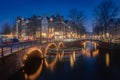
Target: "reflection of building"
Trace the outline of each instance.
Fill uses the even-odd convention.
[[[110,24],[108,30],[109,35],[112,36],[113,41],[114,40],[116,40],[120,42],[120,18],[116,19],[117,18],[113,19],[110,19],[110,22],[109,20]]]

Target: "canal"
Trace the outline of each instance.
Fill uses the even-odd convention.
[[[15,73],[14,75],[9,78],[9,80],[120,80],[120,53],[119,51],[109,50],[102,50],[97,49],[96,44],[97,43],[89,42],[85,42],[81,48],[80,52],[74,53],[76,52],[70,53],[72,54],[65,55],[65,53],[64,52],[64,56],[57,55],[52,57],[49,57],[49,56],[44,59],[41,59],[35,55],[33,55],[28,59],[26,60],[24,68]]]

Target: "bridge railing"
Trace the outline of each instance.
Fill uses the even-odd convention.
[[[34,41],[18,42],[14,43],[4,44],[0,45],[0,58],[2,58],[3,57],[11,54],[19,51],[30,47],[37,44],[39,42],[36,40]]]
[[[101,39],[93,38],[82,38],[79,40],[84,41],[88,41],[86,40],[90,41],[88,40],[92,41],[90,40],[97,41],[103,41]]]

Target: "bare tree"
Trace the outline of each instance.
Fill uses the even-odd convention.
[[[10,26],[9,23],[5,22],[7,23],[3,24],[3,34],[10,34],[11,32]]]
[[[97,27],[98,25],[98,29],[99,28],[103,31],[104,31],[105,34],[107,31],[107,29],[109,25],[109,20],[112,18],[116,17],[118,15],[119,11],[119,7],[116,6],[116,4],[115,6],[111,0],[106,0],[104,1],[99,5],[96,7],[94,11],[95,15],[95,19],[97,23],[96,28],[98,31]]]
[[[85,25],[86,17],[83,12],[84,11],[79,11],[75,8],[74,8],[70,10],[69,17],[70,21],[72,21],[72,24],[73,22],[75,26],[73,27],[77,29],[77,33],[79,34],[83,34],[86,33],[86,29]]]
[[[16,31],[16,26],[17,25],[13,24],[12,31],[13,34],[17,34],[16,33],[17,29]]]

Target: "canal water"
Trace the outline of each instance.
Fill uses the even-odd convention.
[[[48,57],[44,59],[40,59],[39,57],[33,57],[29,59],[26,62],[26,64],[24,68],[19,71],[14,74],[16,75],[11,76],[10,80],[120,80],[120,53],[119,51],[105,50],[100,50],[96,48],[96,42],[95,44],[91,42],[85,42],[83,46],[79,54],[78,52],[77,54],[74,52],[68,55],[64,55],[62,58],[60,55],[57,55],[53,57]]]

